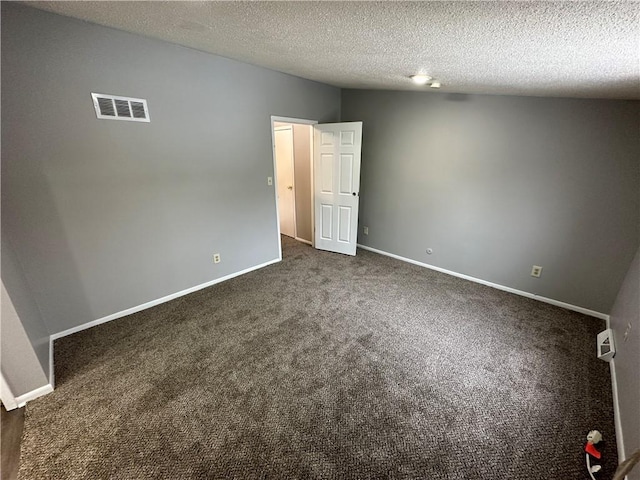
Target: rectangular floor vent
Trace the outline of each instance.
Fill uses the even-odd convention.
[[[91,93],[96,114],[98,119],[104,119],[121,120],[143,122],[150,122],[147,101],[142,99],[118,96],[96,93]]]

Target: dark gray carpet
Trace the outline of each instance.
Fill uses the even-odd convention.
[[[595,359],[595,335],[605,327],[602,321],[360,250],[355,258],[323,252],[285,238],[283,262],[148,310],[56,341],[55,348],[56,392],[28,404],[20,470],[21,479],[112,478],[362,479],[366,478],[551,480],[587,478],[582,451],[587,431],[596,427],[604,433],[604,468],[598,478],[610,479],[615,469],[616,452],[608,365]]]

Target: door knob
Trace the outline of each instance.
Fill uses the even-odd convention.
[[[357,196],[357,193],[355,192],[352,193],[353,196]]]
[[[292,190],[293,186],[288,186],[287,188],[290,190]]]

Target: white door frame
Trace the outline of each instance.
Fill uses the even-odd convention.
[[[280,225],[279,210],[277,190],[277,167],[275,149],[275,122],[310,125],[314,125],[319,124],[317,120],[278,116],[272,115],[271,120],[272,154],[273,159],[274,191],[276,210],[277,238],[279,253],[279,259],[282,260],[282,251]],[[314,194],[313,165],[313,128],[310,128],[310,158],[311,192],[311,205],[312,245],[314,246],[315,239]],[[295,166],[294,167],[294,183],[295,181]],[[297,225],[295,230],[297,231]],[[294,164],[295,165],[295,157]]]

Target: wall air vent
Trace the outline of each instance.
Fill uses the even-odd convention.
[[[91,93],[96,114],[98,119],[104,119],[121,120],[143,122],[150,122],[150,119],[146,100],[134,98],[95,93]]]

